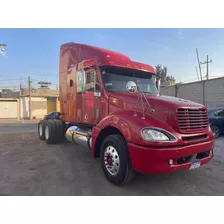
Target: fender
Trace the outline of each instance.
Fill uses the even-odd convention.
[[[149,126],[158,127],[168,131],[174,134],[174,130],[166,124],[163,123],[149,116],[146,116],[144,120],[141,117],[141,113],[138,113],[136,118],[133,114],[134,114],[133,110],[119,110],[111,114],[100,121],[97,125],[93,127],[92,134],[92,153],[94,156],[95,148],[95,144],[98,137],[102,130],[107,127],[113,127],[119,130],[122,134],[127,142],[139,145],[149,145],[160,146],[165,143],[159,142],[154,142],[150,144],[150,143],[146,141],[142,138],[140,133],[142,128]],[[175,133],[176,138],[177,137],[177,133]],[[167,143],[170,145],[173,143]]]

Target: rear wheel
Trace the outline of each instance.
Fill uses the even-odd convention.
[[[52,121],[56,122],[55,123],[55,125],[56,131],[55,129],[56,133],[56,138],[57,142],[63,142],[65,137],[64,126],[61,120],[56,119]]]
[[[57,141],[57,133],[56,122],[55,124],[54,120],[48,120],[46,121],[45,132],[45,140],[47,144],[55,144]]]
[[[134,177],[134,172],[131,167],[130,157],[129,154],[126,141],[125,140],[121,135],[111,135],[107,137],[106,137],[101,146],[101,155],[100,153],[101,164],[105,177],[112,183],[119,186],[119,185],[123,185],[127,183],[133,179]]]
[[[38,124],[38,133],[40,140],[45,140],[45,120],[41,120]]]
[[[220,136],[220,128],[216,125],[212,125],[211,128],[212,132],[214,137],[217,138]]]

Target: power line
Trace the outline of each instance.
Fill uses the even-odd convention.
[[[19,87],[13,86],[5,86],[1,87],[0,85],[0,89],[21,89]]]
[[[33,73],[28,72],[24,72],[15,70],[1,69],[0,70],[1,71],[3,71],[15,73],[22,73],[27,75],[40,76],[46,76],[44,77],[49,76],[53,76],[58,77],[56,75],[50,74],[51,75],[47,74],[42,74],[44,73],[40,74],[39,73],[35,73],[31,72]]]
[[[25,79],[26,78],[22,78],[18,79],[6,79],[0,80],[0,82],[10,81],[14,81],[12,80],[17,81],[15,80],[20,81]]]
[[[24,84],[26,83],[27,85],[27,78],[22,78],[18,79],[6,79],[0,80],[0,88],[16,88],[14,87],[19,86],[23,83]],[[8,81],[19,81],[20,83],[21,84],[7,85],[1,86],[1,82],[6,82]],[[32,79],[32,81],[33,85],[35,81],[36,82],[40,82],[41,80],[36,79]],[[50,84],[57,87],[59,86],[59,84],[53,83]],[[35,83],[35,85],[39,85],[36,83]]]

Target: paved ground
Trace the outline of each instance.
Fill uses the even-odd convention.
[[[14,133],[35,132],[37,131],[37,122],[29,122],[13,123],[9,123],[1,122],[0,120],[0,134],[9,133]]]
[[[22,126],[24,130],[33,131],[36,124],[27,124],[20,126],[13,125],[15,131],[21,130],[20,133],[10,134],[0,134],[0,195],[224,195],[224,150],[223,148],[224,138],[221,138],[216,141],[215,154],[214,160],[210,163],[194,171],[188,172],[180,172],[166,175],[152,176],[137,176],[136,180],[130,184],[121,188],[111,185],[104,177],[100,167],[99,161],[93,160],[89,151],[69,143],[65,144],[48,145],[44,142],[39,140],[36,133],[22,133]],[[11,131],[10,127],[5,126],[3,130],[7,129]]]

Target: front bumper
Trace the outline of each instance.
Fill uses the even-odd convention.
[[[149,148],[151,147],[140,146],[133,144],[129,143],[128,146],[129,151],[131,160],[132,168],[136,171],[147,174],[156,174],[173,172],[179,170],[185,169],[189,169],[193,161],[197,159],[199,161],[200,159],[200,164],[203,165],[209,162],[213,157],[214,140],[196,144],[182,146],[172,147],[157,147]],[[171,165],[167,162],[171,159],[173,160],[173,164]]]

